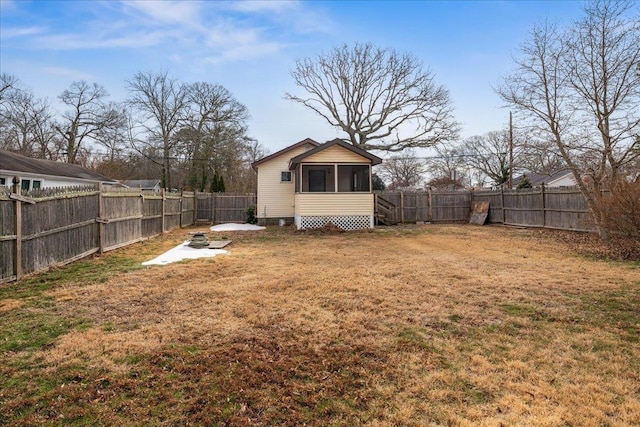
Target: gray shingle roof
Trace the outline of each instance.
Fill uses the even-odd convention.
[[[11,152],[4,150],[0,150],[0,170],[12,172],[19,172],[43,175],[64,177],[103,182],[115,182],[114,180],[77,165],[27,157]]]

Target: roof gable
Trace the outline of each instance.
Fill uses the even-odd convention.
[[[320,145],[311,150],[292,158],[289,165],[289,169],[292,170],[306,158],[336,145],[341,147],[369,160],[373,166],[381,163],[382,159],[370,153],[344,141],[340,139],[335,139]]]
[[[109,182],[115,182],[114,180],[89,170],[78,165],[73,164],[56,162],[42,159],[37,159],[24,156],[4,150],[0,150],[0,170],[52,176],[81,179],[90,181]]]
[[[265,162],[273,159],[305,145],[311,145],[316,147],[321,144],[309,138],[306,139],[285,148],[277,152],[262,158],[252,163],[252,168],[255,169],[261,164]]]

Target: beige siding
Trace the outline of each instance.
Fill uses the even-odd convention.
[[[343,216],[354,215],[373,215],[374,211],[374,199],[373,194],[369,193],[300,193],[295,195],[295,216],[324,216],[339,215]]]
[[[370,160],[337,145],[334,145],[302,160],[303,163],[370,163]]]
[[[302,147],[287,152],[282,155],[258,165],[257,188],[257,211],[256,213],[258,218],[289,218],[294,216],[295,173],[292,170],[292,182],[284,183],[280,181],[282,171],[288,171],[288,168],[290,159],[305,152],[309,147]]]

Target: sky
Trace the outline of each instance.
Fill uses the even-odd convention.
[[[58,112],[63,112],[56,98],[75,81],[83,80],[101,85],[110,93],[110,101],[123,101],[127,98],[126,81],[139,72],[168,72],[170,76],[184,83],[203,81],[222,85],[247,107],[251,116],[248,133],[272,153],[308,137],[321,142],[344,136],[318,115],[283,97],[285,93],[304,94],[295,84],[290,74],[297,59],[312,58],[342,44],[367,43],[413,55],[435,74],[435,81],[449,90],[456,118],[461,124],[461,138],[507,127],[509,113],[492,89],[513,69],[513,58],[534,24],[547,20],[570,24],[581,16],[583,3],[579,1],[307,1],[241,1],[65,0],[0,0],[0,71],[17,77],[39,97],[47,97]]]

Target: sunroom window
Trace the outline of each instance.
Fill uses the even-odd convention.
[[[302,170],[302,177],[301,181],[302,187],[301,192],[337,192],[355,192],[370,192],[370,165],[343,165],[327,164],[323,165],[313,164],[305,164],[301,166]],[[296,192],[301,190],[296,187]]]
[[[369,165],[338,165],[338,192],[369,192],[370,190]]]
[[[335,192],[335,178],[334,165],[302,165],[302,192]]]

